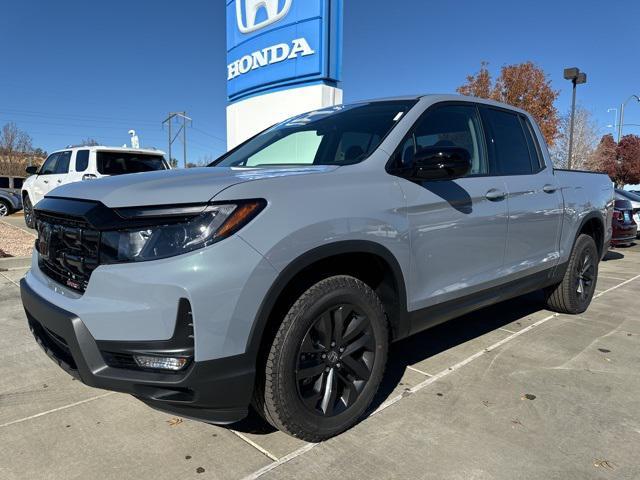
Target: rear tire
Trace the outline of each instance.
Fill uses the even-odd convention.
[[[592,237],[582,233],[575,242],[563,280],[559,284],[545,289],[546,303],[550,309],[560,313],[577,314],[584,312],[588,307],[592,299],[597,281],[599,257],[598,250]]]
[[[259,381],[255,400],[256,408],[268,422],[283,432],[310,442],[318,442],[343,432],[354,425],[370,405],[383,377],[388,351],[388,326],[383,306],[374,291],[362,281],[350,276],[333,276],[315,284],[299,297],[286,315],[276,334],[268,353],[264,370],[264,382]]]
[[[23,202],[23,207],[24,213],[25,223],[28,228],[35,229],[35,221],[32,204],[28,195],[25,195]]]

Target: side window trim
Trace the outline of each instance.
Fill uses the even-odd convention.
[[[487,151],[490,176],[500,176],[498,163],[497,162],[497,156],[495,152],[494,141],[494,135],[491,124],[486,116],[486,112],[488,109],[486,105],[479,105],[478,107],[483,127],[484,135],[484,139]]]
[[[493,176],[492,167],[486,140],[484,121],[481,114],[480,107],[484,104],[468,101],[452,101],[443,101],[431,105],[423,112],[413,124],[397,146],[395,150],[390,157],[385,166],[385,172],[392,174],[400,173],[392,167],[395,160],[408,140],[412,140],[414,150],[418,149],[415,133],[418,127],[425,117],[437,109],[452,106],[459,106],[474,107],[478,123],[478,144],[485,172],[476,174],[470,174],[461,178],[472,178]]]

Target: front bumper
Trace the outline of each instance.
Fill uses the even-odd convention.
[[[239,355],[212,360],[192,362],[184,372],[174,373],[162,373],[114,368],[107,364],[100,349],[100,342],[96,341],[80,318],[74,314],[60,308],[41,297],[31,288],[26,280],[22,279],[20,284],[22,300],[30,327],[36,339],[50,358],[71,375],[89,386],[131,394],[154,408],[211,423],[226,424],[235,422],[246,417],[253,389],[255,370],[254,363],[248,355]],[[122,351],[127,349],[127,342],[112,342],[111,344],[119,343]]]

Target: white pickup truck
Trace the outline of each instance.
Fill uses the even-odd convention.
[[[171,169],[164,157],[164,152],[153,149],[135,149],[99,146],[82,146],[56,151],[49,155],[41,167],[30,166],[25,170],[31,175],[24,183],[22,187],[22,198],[24,206],[25,222],[29,228],[35,228],[35,223],[33,215],[33,207],[47,194],[55,188],[62,185],[79,181],[117,175]]]

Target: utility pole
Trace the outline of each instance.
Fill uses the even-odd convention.
[[[185,111],[181,112],[171,112],[168,116],[162,123],[164,124],[168,124],[168,146],[169,162],[172,162],[172,145],[181,133],[183,138],[183,158],[184,168],[187,168],[187,138],[186,134],[187,126],[187,121],[192,122],[191,118],[187,116]],[[172,123],[174,118],[178,117],[182,119],[182,124],[174,136],[172,136]]]
[[[587,79],[586,73],[580,72],[579,68],[574,67],[572,68],[568,68],[564,70],[564,78],[571,81],[573,86],[570,128],[569,148],[567,164],[567,168],[571,170],[572,161],[573,141],[574,131],[575,113],[576,93],[577,85],[586,83]]]

